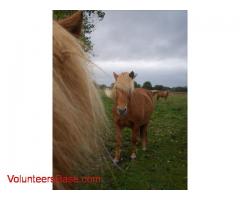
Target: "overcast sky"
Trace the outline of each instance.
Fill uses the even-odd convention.
[[[94,55],[93,60],[103,71],[95,68],[95,77],[98,83],[110,85],[114,80],[112,73],[113,71],[118,73],[126,71],[130,72],[132,70],[138,74],[136,81],[141,84],[146,81],[150,81],[154,85],[158,84],[172,87],[175,86],[187,86],[187,11],[105,11],[105,16],[102,22],[97,22],[96,29],[91,35],[92,41],[94,45]]]

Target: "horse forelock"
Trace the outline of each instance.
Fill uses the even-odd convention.
[[[113,90],[115,90],[115,92],[118,88],[119,89],[125,92],[130,94],[134,89],[134,81],[130,76],[129,78],[129,74],[128,72],[124,72],[120,74],[119,73],[117,80],[114,85]]]

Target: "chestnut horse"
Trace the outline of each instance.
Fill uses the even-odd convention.
[[[112,111],[115,124],[116,138],[116,146],[114,162],[117,163],[120,159],[120,151],[122,135],[122,130],[124,127],[128,127],[132,129],[132,144],[131,159],[136,159],[136,146],[137,138],[140,134],[142,141],[142,146],[143,150],[146,150],[147,138],[147,129],[151,115],[153,111],[154,107],[153,93],[150,91],[142,88],[134,89],[134,79],[136,75],[135,75],[133,71],[131,73],[125,72],[118,75],[114,72],[113,74],[116,81],[113,88],[113,97],[115,101]]]
[[[83,17],[81,12],[77,12],[71,16],[58,22],[53,22],[53,176],[61,175],[68,176],[98,175],[97,173],[101,170],[105,153],[103,142],[103,135],[106,131],[106,118],[102,103],[91,77],[89,62],[88,58],[81,45],[78,38],[81,32],[81,26]],[[54,183],[53,185],[54,189],[72,189],[76,186],[74,184]]]
[[[169,91],[159,91],[157,94],[157,99],[162,98],[164,98],[166,100],[167,99],[169,95]]]

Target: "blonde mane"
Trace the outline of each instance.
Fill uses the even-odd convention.
[[[119,89],[129,94],[134,90],[134,81],[130,76],[129,78],[129,74],[128,72],[124,72],[120,74],[119,74],[117,79],[112,89],[112,96],[114,99],[116,92],[116,90]]]
[[[90,68],[87,55],[85,53],[78,40],[65,29],[56,22],[53,22],[53,176],[59,175],[68,176],[95,175],[99,175],[103,161],[104,153],[103,135],[106,131],[106,118],[102,102],[97,90],[94,85],[90,75]],[[71,189],[75,187],[70,184],[54,184],[54,189]]]

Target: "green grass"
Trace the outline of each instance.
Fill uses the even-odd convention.
[[[87,189],[154,189],[177,190],[187,189],[187,95],[180,94],[169,96],[167,101],[160,99],[156,105],[154,113],[152,115],[148,130],[148,142],[147,151],[142,151],[140,143],[137,148],[137,159],[132,161],[130,160],[131,140],[131,130],[127,128],[123,130],[122,151],[122,159],[119,165],[121,170],[111,164],[110,167],[111,169],[102,176],[102,183],[99,185],[89,185]],[[105,96],[102,96],[108,118],[111,125],[111,134],[107,143],[107,147],[111,154],[114,155],[115,138],[111,112],[113,101]]]

